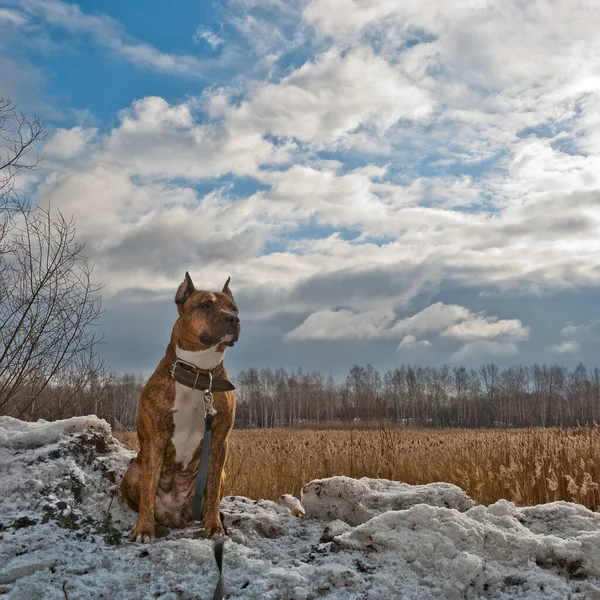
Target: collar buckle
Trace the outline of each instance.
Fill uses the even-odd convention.
[[[171,365],[170,373],[172,378],[175,378],[175,371],[178,366],[182,367],[186,370],[190,371],[190,372],[199,374],[200,370],[193,364],[183,360],[178,357]]]

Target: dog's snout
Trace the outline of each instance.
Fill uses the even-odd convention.
[[[231,324],[239,324],[240,322],[240,320],[238,316],[233,314],[230,314],[227,318],[227,322]]]

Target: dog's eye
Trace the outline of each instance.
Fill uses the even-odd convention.
[[[207,302],[205,302],[198,307],[206,310],[211,308],[211,303]]]

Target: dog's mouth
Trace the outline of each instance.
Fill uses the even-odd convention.
[[[239,334],[235,334],[229,333],[231,334],[227,334],[221,339],[221,343],[222,343],[230,347],[234,347],[235,343],[239,338]]]
[[[231,347],[233,347],[239,338],[239,332],[234,333],[229,333],[225,334],[219,338],[215,338],[207,335],[202,335],[198,338],[202,344],[208,346],[221,345]]]

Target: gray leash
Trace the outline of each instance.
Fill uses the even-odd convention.
[[[222,600],[226,593],[226,588],[225,581],[223,573],[223,566],[222,564],[223,558],[224,540],[220,539],[216,540],[213,546],[213,550],[218,569],[219,569],[219,577],[215,591],[213,596],[213,600]]]
[[[212,375],[209,371],[209,382],[208,387],[203,394],[203,399],[205,415],[205,427],[199,466],[192,507],[192,519],[198,521],[202,519],[202,510],[204,493],[207,479],[210,457],[210,453],[212,434],[212,416],[213,405],[212,382]],[[224,540],[220,539],[215,541],[213,545],[213,551],[216,563],[219,570],[219,577],[215,591],[213,596],[213,600],[223,600],[226,593],[226,589],[225,580],[223,574],[223,554]]]

